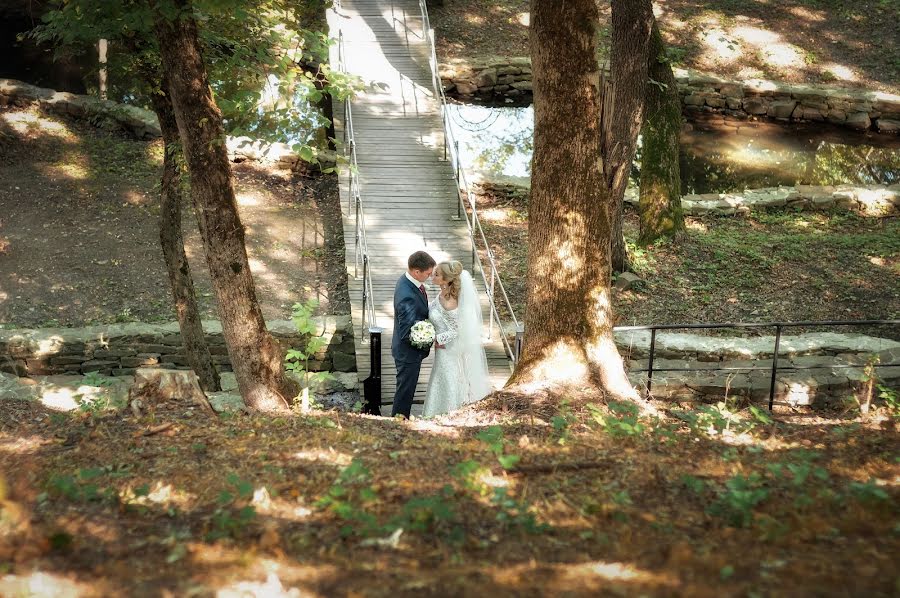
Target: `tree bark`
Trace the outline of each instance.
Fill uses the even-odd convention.
[[[167,269],[183,343],[189,364],[198,377],[201,388],[207,392],[217,392],[221,390],[219,375],[214,365],[202,327],[190,267],[184,248],[181,209],[183,198],[181,191],[181,171],[178,148],[180,144],[179,133],[175,116],[165,81],[160,85],[162,93],[152,93],[153,108],[159,120],[165,146],[161,192],[160,241]]]
[[[652,6],[649,0],[612,0],[611,76],[613,97],[612,110],[609,120],[610,126],[604,128],[603,152],[607,185],[615,200],[611,239],[612,267],[615,272],[625,272],[629,267],[623,232],[624,198],[637,139],[643,117],[645,85],[648,73],[647,59],[653,20]]]
[[[218,305],[224,335],[240,391],[248,407],[262,411],[278,411],[288,408],[288,397],[293,397],[297,388],[284,377],[282,349],[268,332],[258,304],[246,252],[243,227],[238,214],[227,155],[221,114],[214,101],[189,0],[173,0],[179,16],[171,19],[157,11],[155,26],[164,74],[168,82],[191,183],[191,192]]]
[[[646,113],[642,130],[642,155],[639,206],[640,225],[639,244],[645,246],[664,236],[669,236],[685,228],[681,202],[681,188],[679,158],[679,135],[682,123],[681,106],[674,75],[665,54],[665,47],[657,24],[654,20],[649,57],[649,78],[646,88]]]
[[[601,133],[601,95],[597,47],[598,6],[594,0],[532,0],[530,38],[533,74],[535,127],[529,219],[528,292],[526,302],[526,330],[522,355],[510,383],[524,390],[577,388],[597,384],[613,398],[639,399],[625,375],[622,360],[613,341],[610,291],[612,218],[615,213],[616,192],[622,195],[639,126],[647,64],[645,49],[652,15],[648,0],[640,2],[644,11],[629,10],[627,20],[613,2],[614,30],[613,77],[636,77],[640,81],[618,88],[611,123],[620,136]],[[631,48],[622,43],[625,35],[633,39]],[[628,61],[627,67],[615,62]]]

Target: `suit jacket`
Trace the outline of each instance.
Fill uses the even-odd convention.
[[[421,350],[414,347],[409,343],[410,329],[415,323],[428,319],[428,304],[417,287],[404,274],[397,282],[394,294],[394,328],[392,340],[392,356],[396,362],[412,363],[420,362],[429,355],[430,349]]]

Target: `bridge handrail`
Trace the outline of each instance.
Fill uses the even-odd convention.
[[[355,253],[354,276],[360,279],[360,268],[362,268],[362,319],[360,337],[365,343],[369,337],[366,333],[368,328],[378,327],[375,305],[374,289],[371,278],[364,209],[357,156],[352,113],[352,101],[349,97],[343,102],[344,110],[344,131],[345,151],[349,153],[348,182],[348,213],[354,213],[355,229]],[[338,30],[338,68],[343,74],[348,74],[346,62],[343,32]]]
[[[419,4],[424,33],[427,38],[430,52],[429,63],[435,100],[440,102],[441,117],[445,135],[444,144],[445,158],[449,160],[454,169],[458,192],[457,217],[465,217],[472,246],[473,270],[476,264],[483,280],[490,306],[489,334],[493,336],[493,326],[496,321],[501,341],[508,356],[514,364],[517,359],[517,353],[504,332],[504,328],[498,308],[498,301],[502,301],[511,319],[515,330],[521,330],[521,325],[517,319],[510,300],[498,270],[495,257],[481,223],[476,207],[476,196],[471,190],[458,150],[458,143],[449,114],[448,104],[438,72],[434,31],[431,27],[425,0],[419,0]],[[482,242],[490,269],[490,281],[486,273],[484,264],[477,250],[479,237]]]

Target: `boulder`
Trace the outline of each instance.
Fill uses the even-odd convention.
[[[616,275],[615,288],[624,291],[633,289],[634,287],[642,282],[641,278],[635,274],[630,272],[624,272]]]
[[[890,133],[895,133],[900,132],[900,120],[896,120],[884,118],[879,118],[876,122],[876,126],[879,132]]]
[[[856,129],[863,130],[867,130],[871,125],[871,121],[867,112],[856,112],[847,116],[847,118],[845,122],[846,126]]]

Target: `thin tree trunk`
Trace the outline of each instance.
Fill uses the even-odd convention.
[[[278,411],[288,407],[288,397],[293,397],[296,389],[284,376],[282,349],[267,331],[257,300],[246,252],[243,227],[238,214],[226,150],[221,114],[213,99],[189,0],[174,0],[180,16],[172,20],[157,12],[155,25],[164,73],[168,82],[190,178],[193,199],[219,309],[225,339],[240,391],[249,408],[264,411]]]
[[[189,364],[198,377],[200,386],[206,392],[221,391],[220,380],[211,356],[202,327],[190,267],[184,248],[181,211],[183,196],[181,192],[179,154],[180,138],[174,111],[164,81],[161,86],[163,93],[152,93],[153,108],[159,120],[165,146],[161,193],[160,240],[168,273],[183,343]]]
[[[567,388],[597,384],[612,397],[635,399],[639,397],[628,381],[613,339],[610,291],[612,217],[615,212],[615,192],[621,167],[629,164],[635,139],[603,138],[600,127],[601,94],[597,47],[598,8],[595,0],[532,0],[530,39],[533,72],[535,125],[529,222],[528,289],[526,304],[526,330],[522,355],[510,383],[529,390],[536,387]],[[643,81],[646,73],[645,43],[636,42],[627,53],[613,54],[613,74],[627,72]],[[623,122],[639,119],[644,86],[624,87],[633,92],[617,94],[615,112],[622,111],[628,116]],[[617,36],[649,36],[649,18],[644,32],[638,25],[613,33],[615,43]],[[623,69],[615,60],[627,60],[644,64]],[[626,127],[619,125],[619,130],[637,133],[638,126]],[[639,11],[630,18],[644,17]]]
[[[640,225],[639,245],[647,245],[664,236],[669,236],[685,228],[681,202],[681,188],[679,158],[679,134],[682,122],[680,101],[675,78],[665,54],[665,47],[658,26],[654,20],[649,58],[649,79],[647,84],[646,111],[642,132],[643,139],[639,205]]]
[[[623,272],[629,268],[623,233],[624,193],[628,182],[637,136],[640,131],[643,115],[644,95],[648,72],[647,62],[653,18],[652,7],[649,0],[612,0],[611,78],[614,97],[610,126],[605,128],[603,145],[607,186],[615,200],[612,224],[612,265],[614,271]]]

